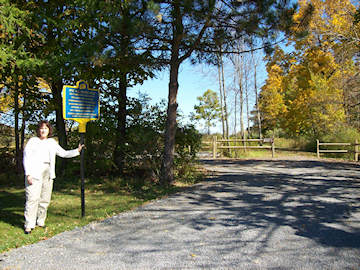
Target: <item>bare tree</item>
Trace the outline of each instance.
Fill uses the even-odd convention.
[[[223,88],[221,72],[221,66],[222,65],[218,64],[218,73],[219,91],[220,98],[221,114],[222,131],[222,135],[224,139],[226,133],[225,128],[225,116],[223,100],[224,100],[223,95]],[[220,60],[221,56],[219,55],[218,54],[219,62],[220,64]]]
[[[254,84],[255,102],[256,112],[258,128],[259,139],[263,138],[262,137],[261,123],[261,119],[259,107],[258,98],[257,79],[257,72],[258,60],[254,55],[253,51],[252,50],[251,54],[254,71]]]
[[[245,139],[244,118],[243,120],[244,104],[244,91],[243,78],[244,74],[243,65],[243,54],[235,54],[230,57],[230,58],[233,64],[235,71],[235,78],[237,85],[237,91],[239,98],[239,110],[240,130],[242,139]],[[244,49],[242,44],[238,41],[235,46],[235,50],[239,52],[243,51]]]

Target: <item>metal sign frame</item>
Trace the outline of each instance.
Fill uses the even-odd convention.
[[[73,120],[79,123],[80,144],[85,144],[85,139],[86,125],[88,121],[94,120],[98,120],[100,116],[100,91],[96,89],[92,89],[88,88],[88,85],[85,81],[81,80],[76,83],[76,86],[64,85],[62,90],[63,106],[63,115],[64,119],[69,120]],[[84,148],[81,151],[80,169],[81,179],[81,216],[84,217],[85,215],[85,185],[84,180],[85,176],[84,167]]]
[[[81,80],[76,83],[76,86],[64,85],[62,93],[63,97],[63,115],[64,119],[77,121],[79,124],[79,133],[85,133],[86,129],[86,122],[93,120],[98,120],[100,116],[100,98],[99,100],[100,92],[98,89],[91,89],[85,81]]]

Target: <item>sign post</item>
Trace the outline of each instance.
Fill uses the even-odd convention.
[[[63,113],[64,119],[69,120],[73,120],[79,123],[80,144],[85,144],[84,139],[86,131],[86,125],[88,121],[95,120],[99,119],[100,111],[99,90],[89,88],[86,82],[81,80],[76,83],[76,86],[72,86],[64,85],[62,90],[63,106]],[[81,214],[83,218],[85,215],[85,193],[84,174],[85,176],[84,167],[84,149],[82,149],[81,154],[80,164],[81,186]]]

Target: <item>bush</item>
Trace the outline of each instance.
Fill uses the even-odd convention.
[[[125,144],[121,147],[124,155],[124,161],[123,176],[127,179],[136,179],[136,186],[146,182],[157,182],[160,174],[164,144],[164,135],[166,120],[166,103],[150,105],[147,100],[129,99]],[[114,158],[115,141],[117,129],[117,120],[114,115],[114,111],[104,111],[99,121],[95,121],[87,123],[86,136],[86,152],[85,159],[86,177],[92,177],[113,176],[117,175],[116,164],[113,162]],[[191,166],[201,145],[201,136],[194,126],[178,124],[175,145],[175,174],[183,176],[190,175],[192,171]],[[80,135],[77,131],[69,133],[69,148],[76,147],[79,141]],[[67,175],[76,174],[79,169],[79,165],[72,161],[67,168]]]
[[[201,148],[201,134],[197,131],[193,125],[187,125],[178,129],[176,135],[176,153],[174,162],[176,167],[176,176],[183,179],[188,178],[192,178],[194,166],[193,164],[197,154]]]

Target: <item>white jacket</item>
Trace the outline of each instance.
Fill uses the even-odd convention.
[[[69,158],[77,156],[80,154],[78,150],[79,149],[75,149],[67,151],[60,146],[57,141],[52,138],[42,140],[38,137],[32,137],[27,143],[25,147],[24,152],[23,163],[25,172],[25,176],[29,175],[37,179],[41,179],[41,174],[44,167],[44,162],[50,162],[50,178],[53,179],[55,178],[55,165],[56,155],[65,158]]]

